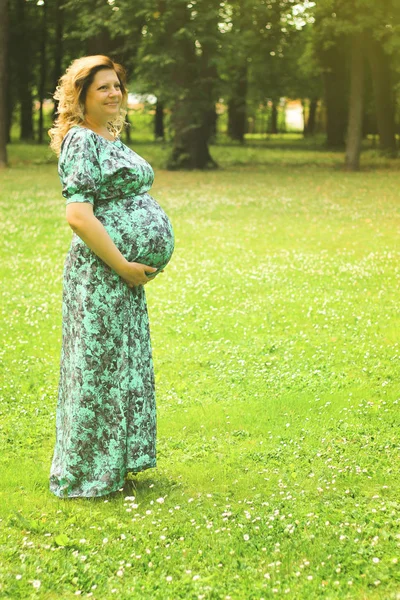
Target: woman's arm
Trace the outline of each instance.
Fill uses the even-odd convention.
[[[102,223],[94,216],[92,204],[88,203],[70,202],[66,208],[66,217],[69,224],[72,229],[90,249],[127,282],[130,287],[140,285],[144,285],[151,280],[144,271],[153,272],[158,269],[140,263],[128,262],[123,256],[112,240]]]

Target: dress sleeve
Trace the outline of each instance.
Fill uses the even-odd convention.
[[[101,180],[101,170],[97,150],[91,132],[83,128],[81,129],[75,129],[68,132],[63,141],[58,166],[58,170],[62,185],[62,194],[66,199],[66,204],[74,202],[89,203],[94,205]]]

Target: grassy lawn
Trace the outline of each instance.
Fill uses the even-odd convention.
[[[363,171],[353,174],[342,171],[342,154],[327,152],[311,142],[304,146],[291,136],[268,141],[252,140],[245,148],[221,143],[211,149],[222,169],[214,172],[168,172],[162,169],[166,151],[160,144],[140,143],[134,148],[154,165],[157,174],[152,193],[172,219],[176,235],[176,252],[165,273],[146,286],[156,369],[158,424],[158,467],[140,474],[129,491],[97,499],[58,499],[47,490],[54,440],[61,329],[61,292],[63,263],[70,239],[55,161],[45,147],[10,145],[11,169],[0,173],[1,277],[0,336],[1,401],[0,408],[0,597],[16,599],[90,597],[94,598],[259,600],[272,598],[399,599],[399,353],[400,161],[385,161],[369,149],[363,157]]]

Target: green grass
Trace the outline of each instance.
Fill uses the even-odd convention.
[[[11,169],[0,174],[0,196],[2,303],[0,309],[1,412],[0,417],[0,596],[14,599],[91,597],[95,598],[256,600],[282,597],[297,599],[394,599],[399,597],[399,470],[398,466],[399,396],[399,212],[400,161],[386,161],[368,149],[363,157],[363,172],[353,174],[342,171],[343,155],[325,152],[318,143],[301,144],[298,135],[251,141],[243,148],[222,142],[211,150],[222,168],[214,172],[164,172],[165,146],[140,142],[134,148],[157,168],[152,194],[168,212],[176,232],[176,252],[164,274],[146,286],[156,371],[158,419],[158,468],[140,474],[128,496],[122,490],[107,498],[59,500],[48,491],[48,478],[54,442],[61,327],[62,270],[71,235],[65,217],[55,161],[45,147],[10,145]]]

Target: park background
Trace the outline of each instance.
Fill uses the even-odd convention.
[[[0,163],[1,291],[0,322],[0,596],[7,598],[101,598],[231,600],[272,598],[399,599],[399,416],[399,159],[400,7],[397,0],[342,1],[239,0],[232,2],[164,0],[0,0]],[[62,265],[71,240],[54,156],[48,148],[48,131],[57,108],[51,100],[59,77],[74,58],[95,53],[107,54],[128,68],[130,125],[122,139],[153,165],[157,176],[151,192],[171,218],[176,236],[176,251],[164,274],[146,287],[156,371],[158,422],[158,465],[108,498],[62,501],[49,493],[48,478],[55,437],[55,417],[61,338]]]

